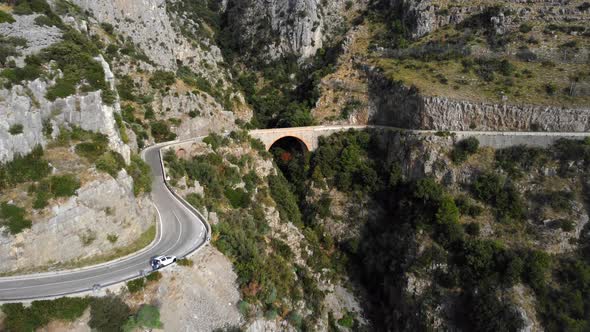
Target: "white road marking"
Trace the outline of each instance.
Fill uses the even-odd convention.
[[[172,211],[176,219],[176,220],[180,227],[180,229],[179,233],[178,238],[174,244],[175,245],[171,246],[168,250],[166,250],[164,254],[165,254],[175,248],[178,243],[180,242],[182,235],[182,224],[179,219],[175,212],[173,211]]]

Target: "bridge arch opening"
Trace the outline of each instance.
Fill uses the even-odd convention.
[[[301,179],[304,178],[306,167],[309,163],[310,151],[309,145],[303,140],[297,137],[291,136],[286,136],[275,141],[271,146],[269,150],[273,157],[278,167],[289,182],[294,183],[301,183]]]
[[[304,153],[310,152],[311,148],[304,140],[295,136],[285,136],[280,138],[279,138],[273,142],[269,148],[269,151],[280,149],[287,151],[298,151]]]

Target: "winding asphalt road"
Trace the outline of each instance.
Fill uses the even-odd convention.
[[[164,254],[183,257],[194,252],[209,241],[210,233],[210,228],[203,216],[169,189],[164,179],[163,170],[160,155],[160,148],[182,142],[170,142],[144,149],[142,156],[150,166],[153,178],[152,197],[159,214],[158,237],[152,244],[145,249],[118,260],[82,269],[0,278],[0,302],[25,301],[34,299],[49,298],[95,291],[103,287],[109,286],[138,277],[150,271],[149,261],[151,257]],[[587,131],[583,133],[525,133],[525,136],[570,137],[585,137],[590,135]],[[500,135],[523,135],[523,133],[509,133],[495,132]],[[319,127],[311,127],[298,129],[315,130]],[[481,132],[483,136],[494,132]],[[323,129],[332,127],[321,127]]]
[[[164,181],[163,171],[159,151],[163,147],[172,143],[154,146],[145,150],[142,155],[145,161],[150,165],[153,179],[152,186],[152,198],[158,211],[159,216],[157,237],[152,244],[145,249],[118,260],[82,269],[0,278],[0,302],[22,301],[45,298],[50,298],[79,293],[92,292],[104,287],[135,278],[151,271],[149,261],[151,257],[164,254],[184,257],[206,244],[210,235],[208,225],[202,216],[171,192]]]

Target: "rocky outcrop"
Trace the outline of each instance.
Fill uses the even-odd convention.
[[[439,28],[451,24],[459,24],[471,13],[477,9],[470,6],[453,6],[442,10],[441,6],[432,0],[390,0],[390,4],[393,9],[401,14],[401,20],[410,38],[414,39],[422,37]]]
[[[122,1],[90,0],[75,0],[74,3],[82,8],[91,12],[98,23],[108,23],[113,25],[116,32],[128,37],[139,47],[156,66],[170,70],[176,70],[179,62],[189,66],[195,71],[202,73],[206,67],[210,71],[221,71],[217,64],[224,61],[217,46],[208,44],[205,51],[200,45],[193,43],[183,36],[175,26],[168,12],[166,0],[140,0]]]
[[[85,94],[78,94],[50,101],[44,97],[50,83],[40,79],[21,85],[15,85],[10,90],[4,89],[0,91],[0,159],[0,163],[12,160],[15,154],[27,154],[37,145],[45,145],[50,138],[43,134],[44,124],[53,128],[51,136],[57,137],[60,126],[76,126],[83,129],[104,134],[109,138],[110,148],[120,153],[126,161],[130,161],[130,148],[122,142],[114,120],[114,113],[118,108],[118,104],[111,106],[104,104],[101,97],[101,91],[90,92]],[[23,125],[23,133],[13,135],[9,133],[9,128],[17,124]]]
[[[127,246],[137,240],[141,234],[156,223],[156,212],[148,197],[135,197],[133,191],[133,180],[123,169],[115,179],[105,174],[98,175],[98,179],[87,184],[78,191],[77,195],[59,203],[40,213],[32,227],[14,236],[0,233],[0,268],[3,273],[20,270],[26,271],[49,267],[53,265],[110,253],[115,249]]]
[[[204,93],[197,94],[190,92],[183,94],[179,94],[175,90],[171,90],[168,94],[164,95],[153,103],[155,109],[160,109],[165,111],[164,116],[167,118],[173,118],[182,119],[181,123],[173,128],[179,139],[185,139],[207,135],[212,132],[219,132],[230,131],[236,128],[235,121],[236,117],[234,113],[227,111],[212,97]],[[188,114],[195,111],[196,116],[192,119]]]
[[[398,82],[393,82],[377,73],[373,73],[370,82],[370,114],[369,123],[374,124],[392,126],[411,129],[450,130],[484,130],[507,131],[538,131],[575,132],[590,131],[590,108],[570,109],[551,106],[519,105],[484,103],[454,100],[443,97],[422,96],[416,88],[409,88]]]
[[[273,0],[269,1],[251,0],[246,1],[236,0],[229,0],[226,9],[227,21],[231,26],[233,38],[237,40],[240,47],[245,49],[257,57],[269,61],[291,54],[304,58],[315,55],[316,51],[323,47],[336,30],[344,24],[343,12],[347,6],[344,0],[323,1],[319,0]],[[363,6],[368,2],[363,0],[354,2],[354,6]]]
[[[0,23],[0,35],[9,37],[24,38],[27,42],[26,46],[20,49],[21,56],[16,58],[17,65],[24,65],[24,58],[28,55],[34,54],[47,47],[61,40],[62,34],[61,30],[54,26],[42,26],[35,23],[35,19],[41,15],[37,14],[32,15],[14,15],[15,23]]]

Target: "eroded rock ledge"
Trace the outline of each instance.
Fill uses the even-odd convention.
[[[135,197],[133,193],[133,180],[123,169],[116,179],[101,173],[98,178],[78,190],[78,194],[40,213],[32,227],[15,236],[0,233],[0,273],[25,270],[30,271],[79,260],[112,253],[115,249],[124,247],[133,243],[157,221],[156,212],[148,196]]]
[[[413,129],[450,130],[479,130],[577,132],[590,131],[590,108],[569,109],[551,106],[521,105],[482,103],[449,99],[445,97],[425,96],[414,88],[409,88],[398,82],[391,81],[384,77],[378,72],[372,71],[370,75],[369,122],[372,124],[385,125]]]

